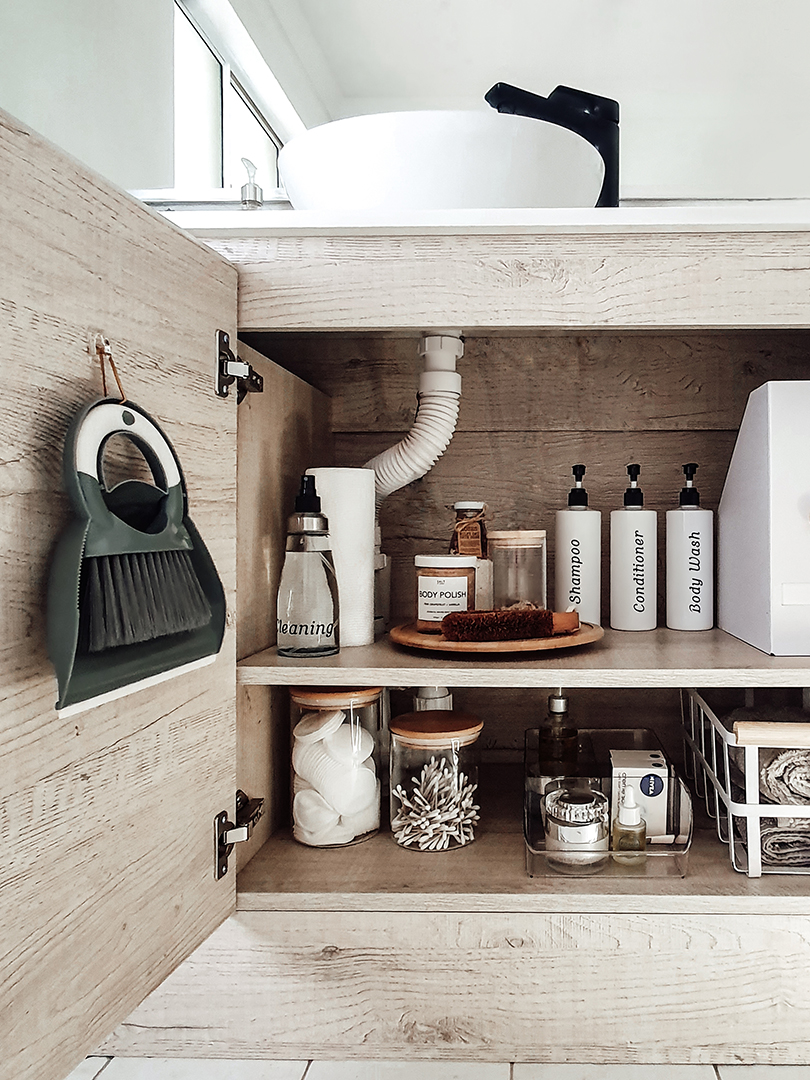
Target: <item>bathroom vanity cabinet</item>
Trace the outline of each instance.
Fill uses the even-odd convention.
[[[384,546],[394,558],[394,614],[410,617],[407,569],[415,549],[442,551],[454,499],[485,498],[501,526],[546,526],[570,485],[570,465],[584,459],[592,504],[606,512],[619,503],[626,461],[640,460],[647,504],[662,511],[676,502],[682,460],[697,460],[705,505],[715,508],[746,394],[767,378],[804,378],[810,359],[810,219],[716,221],[618,210],[443,224],[328,228],[303,218],[244,215],[241,236],[191,237],[94,176],[8,117],[2,117],[3,217],[0,310],[4,331],[2,604],[5,612],[0,725],[3,851],[0,1077],[57,1080],[99,1044],[111,1053],[222,1057],[677,1062],[810,1063],[810,876],[737,876],[712,832],[697,832],[686,879],[530,879],[524,874],[518,746],[552,687],[565,686],[590,726],[654,726],[673,736],[680,686],[801,688],[810,682],[810,658],[771,658],[720,632],[607,634],[598,644],[545,658],[447,660],[378,643],[314,663],[278,659],[273,648],[274,597],[287,515],[298,474],[310,464],[360,465],[411,426],[421,332],[455,327],[467,338],[459,430],[430,476],[389,499],[382,518]],[[109,338],[126,393],[160,420],[185,468],[192,518],[213,554],[228,595],[229,623],[223,650],[211,665],[74,716],[58,715],[44,640],[44,590],[49,552],[69,517],[60,477],[62,440],[71,416],[100,389],[95,334]],[[491,731],[484,822],[474,845],[446,855],[421,855],[398,848],[384,833],[351,849],[319,851],[294,844],[286,824],[289,685],[410,686],[448,684]],[[236,788],[265,799],[265,814],[220,881],[214,878],[214,818],[233,811]],[[246,340],[242,352],[264,379],[264,393],[220,398],[213,393],[216,330]]]

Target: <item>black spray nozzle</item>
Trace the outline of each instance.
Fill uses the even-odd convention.
[[[687,463],[682,466],[686,479],[686,486],[681,489],[679,500],[680,506],[700,506],[700,498],[698,490],[693,485],[694,476],[699,466],[695,463]]]
[[[585,465],[581,464],[577,464],[572,467],[572,472],[575,478],[576,486],[570,490],[568,498],[568,506],[588,506],[588,494],[582,486],[582,482],[586,469]]]
[[[640,464],[634,463],[627,466],[626,470],[630,480],[630,485],[626,490],[624,494],[624,506],[643,506],[643,494],[641,490],[637,485],[638,479],[641,469]]]
[[[513,86],[507,83],[497,82],[484,96],[485,101],[499,112],[525,116],[554,123],[575,132],[593,145],[601,155],[605,164],[605,177],[596,206],[619,206],[619,104],[614,100],[565,86],[557,86],[547,98]]]
[[[321,510],[321,501],[316,493],[315,482],[315,476],[304,474],[301,478],[300,490],[295,500],[295,504],[294,508],[296,513],[302,513],[319,514]]]

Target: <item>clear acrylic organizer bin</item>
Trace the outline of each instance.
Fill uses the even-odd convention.
[[[546,849],[542,802],[545,779],[538,776],[539,742],[540,728],[526,730],[524,748],[524,833],[527,874],[531,877],[591,876],[640,877],[686,877],[693,829],[692,801],[689,791],[671,766],[669,772],[667,820],[673,840],[665,843],[647,843],[646,852],[630,855],[606,850],[598,859],[589,853],[583,854],[578,867],[576,855],[567,857],[568,867],[563,866],[558,852]],[[647,728],[626,729],[579,729],[578,774],[610,798],[611,780],[610,750],[661,750],[661,744],[654,732]]]
[[[728,845],[732,868],[753,878],[766,874],[810,874],[810,805],[769,801],[760,790],[763,767],[780,753],[798,753],[800,746],[807,773],[810,777],[810,723],[737,723],[730,730],[706,702],[702,691],[687,689],[681,691],[687,774],[694,784],[697,796],[704,800],[707,811],[715,821],[719,840]]]

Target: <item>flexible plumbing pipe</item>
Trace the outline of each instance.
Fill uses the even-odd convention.
[[[461,378],[455,370],[455,363],[463,354],[463,344],[459,337],[445,335],[425,336],[421,341],[419,351],[425,362],[425,369],[420,378],[417,412],[412,429],[404,439],[367,462],[364,468],[374,469],[376,480],[376,498],[377,510],[388,495],[425,475],[448,448],[456,427],[461,389]]]

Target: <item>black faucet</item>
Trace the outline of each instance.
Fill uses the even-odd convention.
[[[604,181],[596,206],[619,206],[619,104],[614,100],[564,86],[557,86],[547,98],[498,81],[485,95],[485,101],[498,111],[548,121],[568,129],[583,137],[595,147],[602,157],[605,165]]]

